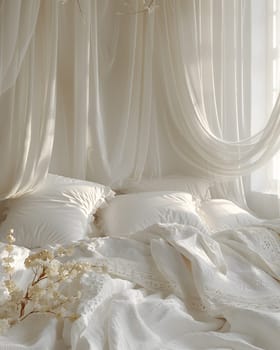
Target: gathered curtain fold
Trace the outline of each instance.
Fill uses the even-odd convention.
[[[251,79],[250,52],[250,0],[159,0],[152,3],[158,5],[150,11],[143,9],[143,1],[97,0],[61,1],[17,1],[16,22],[10,45],[5,35],[0,34],[0,48],[7,44],[8,52],[1,54],[0,70],[1,143],[0,162],[6,165],[0,176],[0,198],[19,195],[37,185],[46,174],[51,159],[51,171],[59,174],[111,184],[130,178],[154,177],[173,174],[200,176],[221,180],[239,178],[264,164],[280,149],[280,97],[276,102],[268,122],[261,131],[251,136],[250,83]],[[10,20],[12,16],[7,0],[0,3],[0,17],[4,12]],[[7,18],[1,27],[1,33],[9,33],[12,29]],[[236,187],[244,200],[243,186],[238,183]]]
[[[58,25],[58,4],[54,1],[16,1],[2,0],[0,10],[0,106],[0,162],[1,166],[0,179],[0,199],[18,196],[31,190],[43,180],[48,171],[51,156],[55,125],[56,101],[56,58]]]
[[[141,11],[140,1],[131,2],[135,8],[125,8],[122,1],[96,1],[80,0],[81,13],[75,2],[67,2],[62,10],[64,14],[60,23],[61,37],[59,50],[58,103],[57,125],[51,170],[58,172],[111,184],[129,178],[153,177],[178,173],[188,175],[205,176],[216,180],[233,179],[248,173],[264,164],[276,153],[280,146],[280,101],[278,97],[268,124],[259,132],[251,136],[250,93],[250,31],[251,2],[246,0],[219,1],[181,0],[163,0],[156,2],[157,8],[150,14]],[[244,193],[238,180],[238,193]]]
[[[13,86],[21,68],[21,66],[27,51],[35,30],[40,5],[40,1],[36,0],[24,1],[26,2],[18,1],[2,1],[0,5],[0,94],[4,93],[9,88]]]
[[[152,161],[159,158],[157,154],[155,112],[153,77],[153,49],[154,23],[153,16],[122,14],[119,10],[126,10],[120,0],[114,1],[80,0],[81,12],[75,2],[68,2],[63,6],[60,24],[60,35],[58,75],[58,103],[57,124],[51,170],[57,172],[80,178],[85,178],[105,183],[112,183],[131,176],[141,178],[146,170],[156,173],[156,162]],[[68,153],[69,157],[64,157],[63,153]]]
[[[165,115],[167,123],[174,125],[181,138],[182,144],[170,134],[170,139],[174,148],[188,164],[196,168],[201,172],[216,176],[231,177],[247,174],[265,163],[275,155],[280,146],[280,95],[277,99],[268,122],[261,131],[253,135],[244,135],[244,129],[250,131],[250,110],[244,111],[244,81],[246,77],[244,57],[244,27],[247,23],[242,23],[246,14],[246,1],[240,0],[232,0],[229,5],[222,1],[218,2],[204,1],[190,1],[162,2],[162,8],[161,29],[159,30],[161,66],[161,74],[169,113]],[[240,118],[246,122],[239,126]],[[216,17],[213,13],[220,13],[221,17]],[[219,43],[221,52],[216,52]],[[231,23],[232,34],[228,28]],[[217,27],[221,30],[215,33]],[[234,130],[236,134],[229,135]],[[227,123],[226,130],[223,123]],[[231,39],[230,45],[226,42]]]

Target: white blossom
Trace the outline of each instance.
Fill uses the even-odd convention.
[[[67,318],[74,322],[79,316],[76,311],[78,301],[81,297],[81,293],[72,288],[72,283],[76,283],[86,272],[96,268],[90,264],[85,262],[78,262],[74,260],[62,263],[58,258],[73,255],[73,246],[67,247],[58,247],[51,252],[45,249],[35,253],[30,254],[24,261],[24,265],[26,269],[31,269],[33,273],[29,284],[27,284],[22,290],[13,278],[14,266],[14,248],[13,244],[15,240],[12,229],[7,237],[8,244],[4,248],[6,254],[2,258],[2,266],[8,277],[0,285],[0,334],[5,333],[10,326],[21,321],[33,313],[38,312],[48,313],[59,318]]]

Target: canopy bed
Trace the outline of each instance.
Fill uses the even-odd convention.
[[[270,10],[280,26],[280,1],[240,0],[225,1],[175,0],[130,1],[116,0],[28,0],[0,0],[0,161],[2,165],[0,175],[0,349],[64,350],[191,349],[279,350],[280,304],[279,290],[280,232],[277,153],[280,148],[280,112],[279,80],[273,85],[270,109],[262,125],[256,127],[253,104],[258,103],[259,112],[263,102],[253,81],[262,77],[255,67],[261,65],[251,54],[257,47],[254,41],[254,21],[258,18],[268,19]],[[269,171],[256,175],[259,183],[270,185],[261,198],[272,199],[263,211],[256,212],[262,203],[252,204],[253,173],[264,165]],[[279,79],[280,65],[279,54],[271,66]],[[273,36],[278,48],[279,35]]]

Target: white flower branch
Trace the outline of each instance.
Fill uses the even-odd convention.
[[[3,281],[6,298],[0,306],[0,333],[6,332],[9,327],[24,320],[32,314],[47,313],[58,318],[66,318],[74,322],[79,316],[75,310],[77,303],[81,297],[80,291],[71,296],[66,287],[69,283],[74,283],[78,281],[85,272],[93,270],[100,271],[99,267],[90,264],[86,262],[69,261],[62,263],[59,259],[73,254],[73,247],[66,248],[59,246],[52,252],[45,249],[29,255],[24,262],[25,268],[31,270],[33,274],[31,281],[24,289],[19,288],[13,278],[14,268],[14,260],[13,256],[15,239],[13,230],[11,230],[7,237],[7,244],[4,248],[6,254],[2,259],[2,264],[4,271],[7,275],[7,279]]]

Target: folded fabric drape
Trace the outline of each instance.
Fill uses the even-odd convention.
[[[61,8],[60,29],[61,40],[59,47],[58,105],[57,124],[52,162],[52,171],[70,175],[74,177],[92,179],[103,183],[107,183],[126,178],[132,174],[140,178],[147,167],[152,173],[158,172],[156,163],[160,162],[157,150],[158,145],[154,106],[153,65],[153,51],[154,21],[152,16],[117,14],[122,8],[123,1],[87,1],[80,1],[81,13],[75,3],[68,2]],[[64,157],[67,152],[70,157]],[[149,161],[150,155],[154,158]]]
[[[1,2],[0,13],[0,96],[0,162],[1,166],[0,179],[0,200],[5,198],[18,196],[32,189],[43,180],[48,170],[51,155],[54,134],[56,105],[56,74],[58,27],[58,3],[54,1],[11,1],[5,0]]]
[[[239,125],[240,117],[248,121],[246,126],[250,128],[250,113],[244,111],[244,78],[246,79],[244,56],[244,26],[249,25],[243,22],[246,15],[245,1],[240,0],[234,0],[225,6],[225,2],[218,2],[213,7],[213,2],[189,1],[163,2],[162,7],[163,15],[160,19],[161,24],[158,36],[160,41],[161,75],[169,113],[165,115],[167,124],[173,124],[180,138],[181,143],[170,134],[170,141],[177,152],[188,163],[195,167],[200,171],[215,175],[230,177],[246,174],[268,161],[280,148],[280,94],[276,102],[267,125],[257,134],[243,138],[240,134],[245,125]],[[237,132],[234,140],[227,140],[222,129],[222,123],[229,117],[233,118],[233,123]],[[225,84],[225,78],[229,78],[226,87],[221,88],[219,84]],[[228,95],[224,88],[231,92],[231,100],[227,101]],[[220,109],[217,105],[218,97],[223,105]],[[219,18],[213,14],[219,11],[223,15]],[[213,33],[216,27],[221,29],[221,33]],[[217,39],[220,44],[220,53],[214,50],[218,48]],[[225,53],[223,46],[229,47],[229,52]],[[225,115],[229,107],[234,109]],[[233,39],[230,45],[224,42]],[[232,24],[231,32],[227,27]],[[228,57],[229,53],[235,57]],[[220,92],[225,95],[219,97]],[[233,91],[229,84],[233,85]],[[216,126],[212,130],[211,125]]]
[[[66,3],[63,9],[62,36],[60,51],[60,75],[58,124],[64,127],[56,129],[55,145],[52,163],[52,169],[78,177],[83,177],[109,183],[129,177],[155,176],[179,172],[199,175],[231,178],[246,174],[268,161],[280,147],[280,98],[276,103],[268,123],[262,131],[250,137],[250,88],[249,84],[250,62],[248,47],[250,28],[250,2],[242,0],[224,1],[204,1],[182,0],[160,1],[157,8],[150,14],[141,11],[136,15],[138,1],[134,2],[136,9],[123,11],[123,1],[84,1],[80,1],[82,14],[75,4]],[[71,157],[65,159],[64,152],[60,154],[62,148],[70,150]],[[72,51],[75,55],[66,66],[64,62]],[[69,90],[68,84],[74,88]]]
[[[40,1],[36,0],[31,0],[26,2],[18,1],[2,1],[0,4],[0,94],[6,91],[9,87],[13,86],[20,70],[24,58],[35,30],[40,5]]]
[[[1,56],[0,73],[1,92],[0,105],[2,114],[0,135],[2,147],[0,161],[5,165],[0,175],[0,198],[19,195],[37,185],[47,172],[51,156],[51,171],[60,174],[109,184],[127,179],[176,174],[230,179],[250,172],[270,159],[280,147],[280,99],[277,100],[267,126],[255,135],[250,136],[250,29],[251,1],[243,0],[222,1],[172,0],[157,1],[153,12],[143,11],[143,1],[95,0],[66,1],[62,6],[60,1],[17,1],[13,12],[11,2],[3,0],[0,5],[0,17],[5,12],[6,19],[1,25],[0,48],[7,46],[7,52]]]

